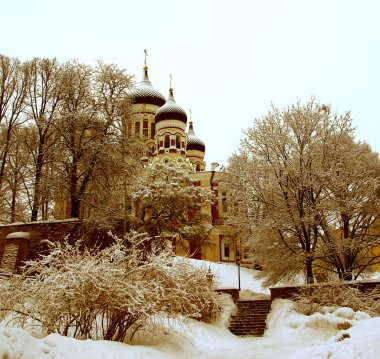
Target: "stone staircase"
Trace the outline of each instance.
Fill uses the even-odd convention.
[[[231,316],[230,324],[229,329],[232,333],[238,336],[262,336],[265,330],[266,326],[266,321],[267,315],[270,309],[270,300],[237,300],[236,304],[237,306],[237,313]]]

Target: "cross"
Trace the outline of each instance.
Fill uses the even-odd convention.
[[[147,55],[148,57],[147,49],[144,49],[145,58],[144,62],[145,64],[145,68],[147,65]]]
[[[172,88],[172,74],[169,75],[170,79],[170,88]]]

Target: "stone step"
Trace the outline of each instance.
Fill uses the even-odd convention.
[[[268,310],[257,310],[259,311],[251,310],[244,310],[238,309],[237,313],[239,314],[233,314],[236,315],[244,315],[242,314],[246,315],[261,314],[267,314],[268,312]]]
[[[231,322],[230,320],[229,330],[234,334],[240,336],[262,336],[265,330],[266,326],[266,321],[267,315],[270,309],[270,300],[253,300],[245,301],[239,300],[236,302],[237,308],[237,313],[231,316]]]
[[[238,310],[239,309],[250,310],[266,310],[270,307],[268,306],[255,306],[257,307],[251,306],[241,306],[237,305]]]
[[[262,315],[264,316],[250,317],[245,317],[231,318],[231,322],[261,322],[266,320],[267,319],[266,315]]]
[[[250,323],[254,324],[261,323],[265,324],[266,322],[265,318],[261,319],[263,320],[231,320],[230,323],[233,324],[237,324],[235,323],[242,324],[250,324]]]
[[[266,325],[265,321],[261,321],[259,322],[236,322],[230,323],[230,327],[235,326],[233,327],[242,326],[261,326],[265,327]]]
[[[266,320],[267,319],[266,315],[259,315],[261,316],[249,317],[237,317],[231,318],[231,322],[261,322]]]
[[[258,312],[247,312],[239,310],[238,311],[237,313],[232,315],[232,318],[245,317],[255,317],[259,315],[266,317],[265,316],[269,313],[267,312],[262,311]]]
[[[249,328],[250,329],[265,329],[266,327],[265,323],[264,325],[232,325],[228,328],[235,330],[241,330]]]
[[[264,334],[264,330],[256,330],[252,331],[232,331],[230,332],[238,336],[262,336]]]
[[[230,331],[235,334],[244,333],[253,333],[251,332],[260,333],[264,333],[265,329],[266,328],[242,328],[240,329],[236,328],[232,328]]]

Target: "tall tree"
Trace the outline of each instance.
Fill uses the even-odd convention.
[[[317,258],[319,262],[324,259],[323,246],[326,241],[326,233],[339,229],[334,227],[331,218],[335,215],[330,186],[332,175],[339,164],[343,154],[350,150],[348,143],[353,144],[353,130],[349,113],[342,115],[332,114],[328,106],[320,105],[312,99],[305,106],[299,103],[281,111],[273,106],[268,115],[256,121],[253,127],[245,131],[246,136],[242,141],[239,153],[231,157],[229,169],[229,184],[232,196],[237,202],[235,220],[237,233],[253,240],[256,256],[266,267],[267,280],[269,284],[288,279],[297,274],[303,273],[309,283],[314,281],[313,267]]]
[[[58,170],[60,174],[58,177],[61,188],[65,188],[59,201],[64,201],[69,198],[70,217],[82,218],[90,216],[99,204],[97,200],[101,196],[104,205],[106,194],[115,189],[118,181],[122,183],[122,175],[126,175],[124,171],[126,163],[121,155],[121,150],[122,125],[128,115],[130,101],[129,103],[128,89],[132,86],[131,77],[114,65],[106,65],[100,62],[95,69],[75,61],[65,64],[63,77],[62,104],[57,127],[59,142],[60,153]]]
[[[323,242],[321,261],[317,261],[320,267],[332,270],[342,279],[350,280],[355,279],[360,275],[373,270],[373,266],[380,263],[380,226],[379,222],[380,208],[380,162],[378,154],[372,151],[370,147],[366,144],[349,141],[345,143],[341,141],[342,151],[334,154],[336,165],[333,169],[328,182],[327,190],[329,201],[328,211],[321,213],[320,231]]]
[[[8,150],[7,165],[5,169],[1,200],[2,210],[1,217],[1,221],[6,223],[18,221],[27,221],[29,217],[29,205],[28,201],[29,197],[28,191],[32,177],[31,168],[31,164],[33,160],[29,151],[26,145],[26,137],[30,143],[30,138],[33,137],[33,129],[27,126],[18,126],[13,129],[11,139]]]
[[[42,59],[36,58],[27,63],[30,81],[27,96],[27,116],[34,124],[37,130],[37,142],[35,147],[29,146],[34,158],[34,169],[33,198],[31,202],[31,221],[35,221],[39,218],[39,214],[43,195],[43,183],[49,161],[53,161],[51,157],[54,152],[54,146],[56,138],[54,122],[56,121],[62,98],[62,80],[61,82],[62,70],[56,59]]]
[[[16,125],[19,124],[25,107],[25,98],[27,91],[29,77],[27,71],[27,67],[17,59],[12,58],[0,55],[0,123],[2,135],[0,151],[0,192],[2,187],[9,149],[11,141],[12,133]]]

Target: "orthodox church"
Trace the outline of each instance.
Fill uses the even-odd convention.
[[[228,261],[235,262],[235,254],[237,246],[232,237],[231,227],[224,224],[228,209],[226,191],[223,187],[223,171],[217,171],[219,164],[211,163],[211,170],[206,170],[205,155],[206,147],[204,142],[196,135],[191,117],[189,123],[187,113],[175,101],[173,88],[170,83],[169,93],[167,99],[157,90],[153,87],[149,79],[145,56],[145,65],[141,82],[137,84],[131,93],[133,99],[132,112],[128,127],[128,135],[142,137],[145,141],[145,151],[142,161],[149,164],[161,163],[183,169],[196,184],[214,192],[216,199],[213,204],[208,206],[205,210],[211,219],[211,230],[210,238],[215,246],[203,248],[189,248],[189,253],[195,258],[213,261]]]
[[[142,79],[131,92],[133,101],[132,110],[127,129],[128,136],[144,138],[145,144],[145,151],[142,161],[148,165],[160,163],[176,167],[181,169],[190,176],[195,186],[200,186],[214,193],[214,201],[203,209],[210,219],[210,239],[214,246],[200,247],[190,242],[189,248],[185,251],[170,240],[177,255],[190,255],[194,258],[218,262],[220,261],[233,262],[240,259],[238,245],[234,239],[231,226],[225,223],[229,207],[226,190],[223,186],[224,172],[216,169],[220,166],[212,162],[210,170],[206,170],[205,155],[206,147],[204,142],[196,135],[191,117],[189,123],[187,113],[176,103],[172,86],[170,86],[168,99],[152,86],[148,76],[148,69],[145,58],[145,65]],[[43,238],[63,238],[69,235],[73,238],[83,238],[83,225],[80,219],[70,218],[66,202],[58,203],[57,209],[61,216],[60,220],[12,224],[0,226],[0,268],[17,272],[24,261],[38,255]]]

